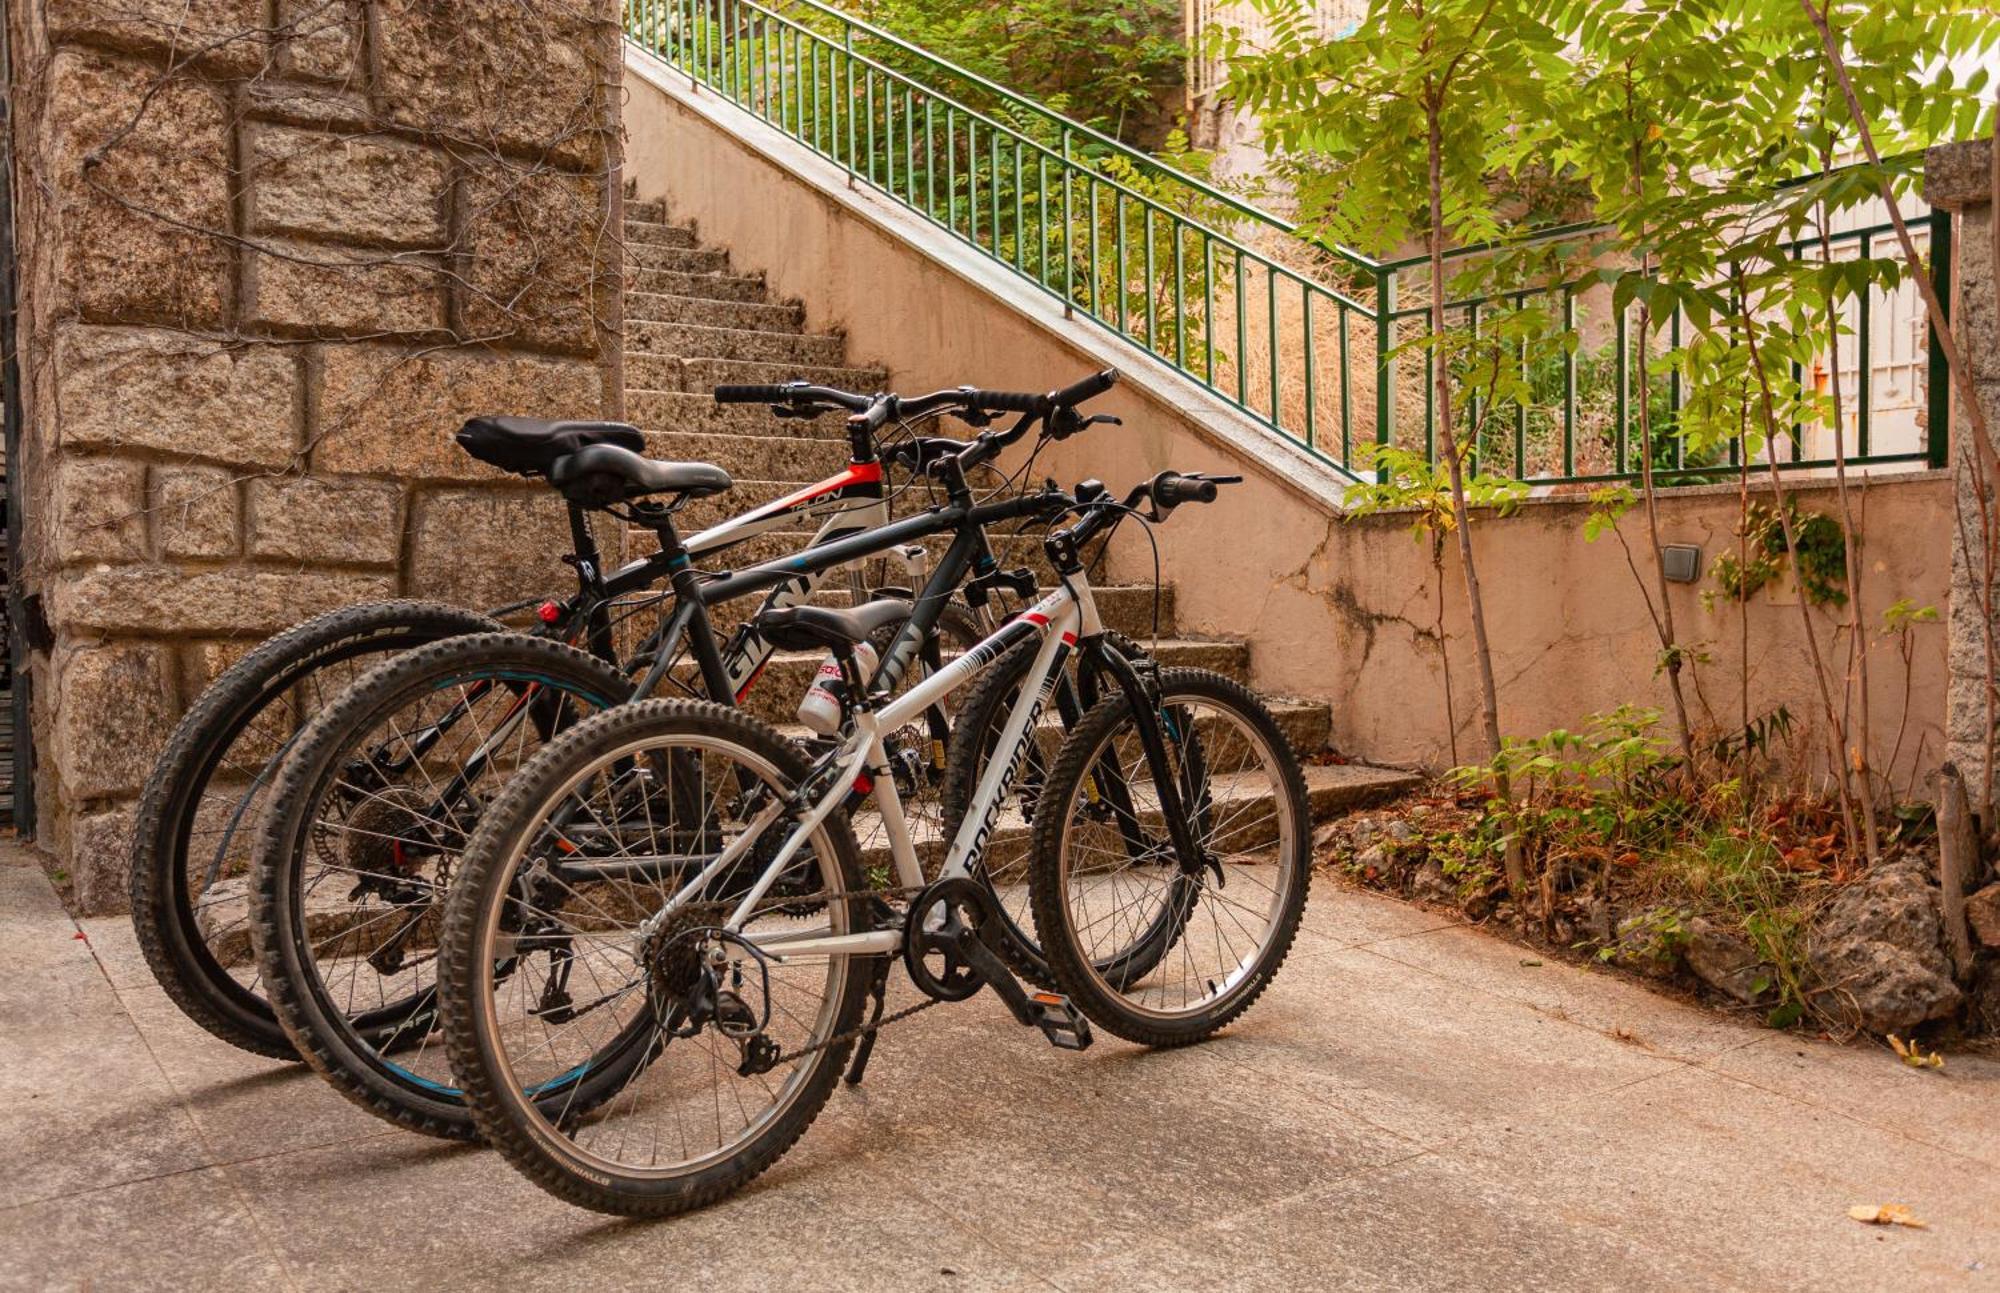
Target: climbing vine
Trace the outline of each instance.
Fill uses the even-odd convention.
[[[1737,529],[1746,557],[1728,551],[1717,556],[1712,568],[1716,588],[1705,592],[1703,600],[1712,606],[1718,595],[1732,602],[1743,602],[1781,576],[1788,557],[1801,593],[1815,605],[1843,606],[1848,602],[1846,546],[1847,534],[1838,521],[1827,513],[1803,510],[1794,499],[1785,501],[1783,516],[1777,507],[1760,503],[1749,506]],[[1787,550],[1785,519],[1790,519],[1795,550]]]

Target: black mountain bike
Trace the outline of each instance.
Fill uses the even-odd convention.
[[[436,928],[458,855],[491,799],[529,757],[586,715],[661,691],[685,658],[689,689],[733,706],[770,655],[769,641],[753,618],[721,642],[711,622],[711,609],[761,592],[766,612],[784,609],[821,573],[876,553],[948,534],[951,541],[912,600],[871,604],[870,631],[883,648],[872,686],[890,693],[943,667],[943,620],[959,590],[981,606],[1002,589],[1027,595],[1037,586],[1031,570],[1003,570],[993,555],[988,528],[1013,522],[1045,523],[1071,503],[1066,495],[1047,491],[979,501],[965,479],[1039,424],[1047,438],[1064,438],[1091,424],[1075,407],[1114,383],[1106,372],[1047,395],[953,389],[910,400],[805,387],[725,388],[717,398],[774,401],[791,410],[847,409],[857,461],[886,423],[948,412],[982,426],[1003,411],[1023,415],[1008,431],[983,430],[970,442],[917,438],[891,451],[910,465],[939,473],[948,502],[919,514],[732,573],[698,571],[674,525],[681,479],[630,455],[585,448],[550,473],[571,497],[654,529],[673,602],[644,670],[621,670],[563,644],[512,634],[477,634],[431,645],[376,666],[305,726],[280,769],[252,866],[252,936],[278,1020],[300,1052],[350,1099],[403,1126],[444,1136],[470,1136],[472,1125],[434,1038]],[[911,805],[937,804],[952,729],[939,704],[885,738],[889,774]],[[544,1094],[569,1101],[577,1094],[560,1083]],[[934,822],[933,808],[910,815]]]
[[[140,801],[129,871],[134,928],[153,974],[180,1009],[208,1032],[243,1049],[278,1059],[297,1055],[272,1013],[255,966],[248,922],[248,874],[256,828],[278,767],[303,725],[375,664],[411,649],[463,635],[502,631],[502,616],[534,610],[536,636],[579,645],[602,662],[616,664],[622,631],[662,601],[655,589],[671,577],[670,560],[659,553],[606,572],[588,498],[567,498],[576,591],[566,599],[530,599],[486,613],[432,602],[393,600],[347,607],[313,618],[264,642],[220,674],[181,719],[148,779]],[[683,545],[689,560],[705,559],[803,521],[823,522],[814,543],[833,542],[887,524],[891,506],[870,429],[843,472],[694,535]],[[456,437],[467,453],[504,470],[547,479],[558,463],[585,449],[637,452],[646,443],[639,430],[622,424],[491,417],[471,419]],[[981,625],[964,607],[941,610],[939,631],[955,642],[977,638]],[[856,602],[909,590],[868,581],[861,565],[850,566],[847,593]],[[738,696],[766,655],[747,649],[737,653],[731,694]],[[776,402],[792,417],[817,407],[795,383]],[[912,585],[922,577],[921,551],[897,552]],[[650,661],[658,647],[658,625],[628,654]],[[722,399],[738,400],[744,392],[724,388]],[[791,590],[794,597],[811,590],[809,580]]]

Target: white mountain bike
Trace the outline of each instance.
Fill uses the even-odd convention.
[[[1062,585],[955,661],[894,700],[862,689],[851,651],[897,611],[876,603],[849,612],[796,606],[763,613],[759,629],[787,648],[829,648],[846,663],[854,702],[842,744],[812,764],[776,731],[742,712],[700,701],[637,702],[587,720],[533,758],[481,820],[446,908],[439,979],[450,1064],[481,1131],[525,1174],[563,1199],[605,1212],[661,1216],[706,1204],[750,1180],[784,1153],[819,1113],[857,1041],[848,1080],[857,1082],[877,1029],[920,1008],[993,989],[1016,1019],[1070,1050],[1090,1045],[1091,1023],[1145,1044],[1184,1044],[1212,1034],[1255,1001],[1286,956],[1304,910],[1309,870],[1309,810],[1298,761],[1271,713],[1238,683],[1204,671],[1135,667],[1103,633],[1082,558],[1083,547],[1149,502],[1149,522],[1182,503],[1212,501],[1222,480],[1164,472],[1119,502],[1089,481],[1072,502],[1081,519],[1045,540]],[[927,884],[887,765],[883,739],[1018,643],[1041,641],[937,879]],[[1070,734],[1038,799],[1029,881],[1034,922],[1060,993],[1028,991],[1002,961],[1001,895],[979,874],[980,859],[999,834],[1027,829],[1006,796],[1071,651],[1092,652],[1119,683]],[[847,815],[870,796],[886,827],[894,874],[864,874]],[[884,1019],[883,986],[899,961],[926,999]],[[541,1094],[579,1086],[591,1075],[588,1108]]]

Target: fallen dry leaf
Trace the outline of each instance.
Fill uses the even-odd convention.
[[[1856,1221],[1877,1225],[1896,1225],[1918,1229],[1928,1229],[1928,1223],[1916,1218],[1907,1205],[1895,1203],[1877,1205],[1854,1205],[1848,1211],[1848,1215]]]
[[[1895,1035],[1891,1034],[1886,1037],[1891,1047],[1907,1066],[1922,1068],[1941,1069],[1945,1066],[1943,1057],[1935,1052],[1926,1052],[1914,1043],[1906,1043]]]

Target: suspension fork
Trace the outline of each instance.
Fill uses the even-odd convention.
[[[1205,868],[1205,859],[1197,836],[1182,803],[1178,776],[1174,772],[1159,724],[1158,688],[1114,647],[1100,641],[1096,655],[1131,699],[1134,720],[1155,786],[1168,834],[1183,874],[1196,875]],[[1120,776],[1115,791],[1124,802],[1113,801],[1113,808],[1137,830],[1137,817]]]

